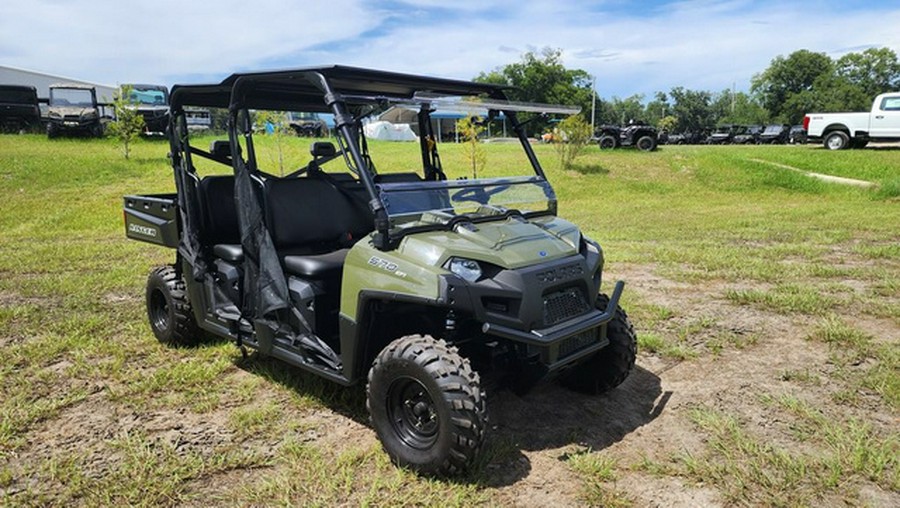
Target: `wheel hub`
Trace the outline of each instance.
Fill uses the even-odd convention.
[[[399,439],[409,446],[419,449],[426,449],[433,445],[437,438],[439,425],[437,411],[434,403],[426,388],[418,380],[411,378],[400,378],[393,383],[389,391],[387,406],[393,429]]]

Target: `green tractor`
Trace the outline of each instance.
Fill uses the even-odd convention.
[[[480,373],[489,373],[520,391],[551,375],[573,389],[597,394],[615,387],[627,377],[635,363],[636,339],[632,326],[618,302],[625,284],[618,282],[609,296],[600,293],[603,250],[571,223],[557,217],[557,198],[532,149],[518,114],[573,114],[577,108],[508,102],[502,86],[337,66],[284,71],[235,74],[218,84],[176,86],[172,89],[169,135],[176,194],[125,196],[124,200],[126,236],[176,249],[176,263],[152,270],[146,286],[146,303],[152,332],[165,344],[192,345],[206,335],[218,336],[346,386],[365,381],[371,423],[392,461],[426,475],[461,473],[479,457],[488,427],[486,401]],[[469,179],[445,169],[438,152],[440,123],[430,117],[437,110],[463,111],[489,120],[503,116],[518,136],[525,175]],[[271,110],[334,115],[336,141],[313,141],[310,161],[280,177],[261,168],[250,111]],[[396,105],[417,110],[419,141],[413,161],[420,169],[378,168],[361,128],[365,118]],[[208,151],[192,145],[185,112],[195,108],[228,108],[229,139],[213,141]],[[227,174],[199,176],[195,163],[201,158],[229,166]]]

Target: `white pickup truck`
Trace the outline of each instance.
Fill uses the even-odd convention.
[[[870,141],[900,141],[900,92],[877,95],[869,112],[853,113],[808,113],[804,119],[804,127],[807,131],[809,138],[822,140],[825,148],[832,150],[838,150],[846,148],[862,148]]]

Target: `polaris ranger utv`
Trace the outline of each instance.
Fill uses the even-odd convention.
[[[394,462],[425,474],[454,474],[467,468],[480,453],[487,428],[486,400],[478,371],[493,370],[517,388],[526,388],[552,374],[570,387],[595,394],[615,387],[627,377],[635,362],[636,338],[625,312],[617,306],[624,284],[618,281],[610,297],[599,293],[604,259],[599,245],[582,234],[576,226],[556,216],[557,198],[528,140],[519,112],[573,114],[573,108],[508,102],[501,86],[336,66],[285,71],[235,74],[216,85],[173,86],[171,97],[170,149],[177,193],[124,197],[126,236],[177,249],[175,264],[153,269],[146,285],[146,303],[152,332],[165,344],[194,344],[204,333],[222,337],[343,385],[367,381],[367,404],[374,429]],[[504,114],[521,142],[524,176],[473,179],[449,177],[439,155],[431,114],[439,107],[492,118]],[[337,142],[312,142],[312,160],[281,177],[264,170],[265,158],[256,156],[263,143],[254,133],[249,111],[265,109],[334,114]],[[420,167],[378,168],[362,132],[362,119],[396,104],[417,108],[420,138],[410,162]],[[229,140],[214,141],[208,151],[192,145],[185,115],[188,107],[229,109]],[[229,166],[229,174],[200,177],[195,164],[205,158]]]
[[[68,83],[58,83],[49,86],[49,99],[47,135],[50,140],[64,133],[69,134],[84,134],[94,137],[102,137],[104,132],[104,123],[105,119],[102,113],[103,104],[98,103],[95,88],[87,85]]]

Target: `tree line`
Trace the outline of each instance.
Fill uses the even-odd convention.
[[[672,132],[699,131],[730,123],[747,125],[772,123],[799,124],[807,112],[868,111],[874,96],[884,92],[900,90],[900,62],[895,52],[888,48],[871,48],[858,52],[852,52],[835,59],[825,54],[802,49],[773,59],[768,68],[753,76],[749,93],[730,89],[719,91],[693,90],[677,86],[667,92],[657,91],[649,100],[641,93],[624,98],[596,99],[596,124],[624,124],[631,120],[646,122]],[[539,52],[527,52],[516,62],[479,74],[474,81],[509,85],[515,88],[508,92],[510,100],[579,105],[584,119],[590,120],[593,95],[593,77],[584,70],[565,68],[560,49],[545,48]],[[547,121],[539,119],[533,122],[532,132],[550,127]]]

